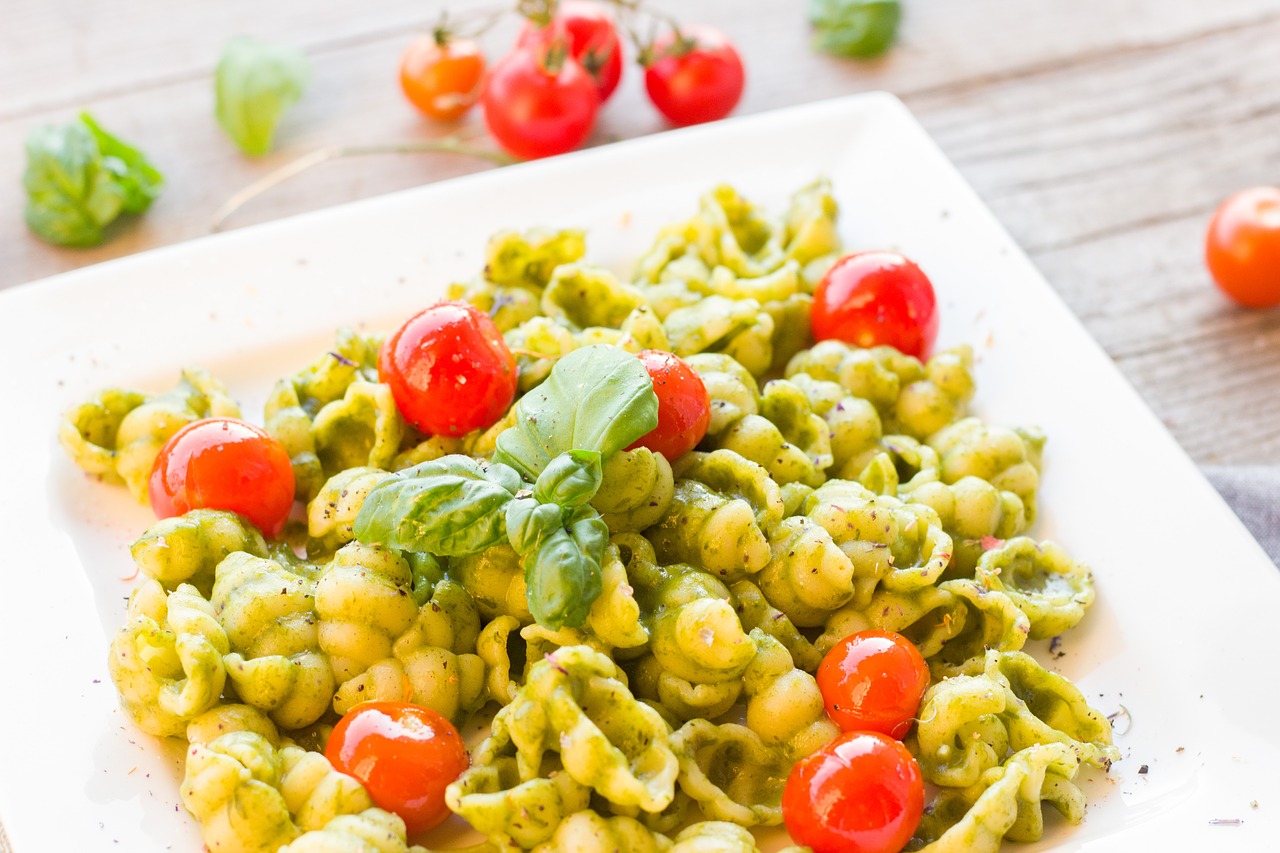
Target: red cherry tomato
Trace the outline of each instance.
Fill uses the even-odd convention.
[[[358,705],[345,715],[334,728],[325,748],[325,755],[337,770],[360,780],[377,806],[400,816],[405,822],[408,835],[412,837],[436,826],[450,814],[444,799],[445,789],[469,766],[469,757],[459,732],[446,718],[426,707],[400,702],[372,702]]]
[[[651,101],[666,118],[676,125],[688,125],[716,120],[728,115],[739,102],[745,83],[745,73],[738,53],[723,33],[707,26],[694,26],[664,35],[652,47],[652,60],[646,65],[645,86]]]
[[[878,732],[848,732],[796,764],[786,782],[781,802],[784,822],[794,841],[811,847],[815,853],[898,853],[912,836],[922,816],[924,801],[923,780],[916,761],[900,742]]]
[[[650,375],[658,401],[658,423],[655,428],[632,444],[627,450],[643,447],[662,454],[667,460],[672,461],[695,447],[705,435],[710,422],[710,408],[709,397],[704,384],[697,372],[682,359],[669,352],[658,350],[645,350],[638,355]]]
[[[399,71],[401,86],[408,100],[428,117],[443,121],[455,120],[467,112],[479,99],[482,91],[486,61],[476,42],[469,39],[449,39],[441,33],[416,39],[402,56]]]
[[[907,733],[917,712],[921,698],[930,681],[928,667],[915,645],[898,633],[868,629],[845,637],[828,652],[817,670],[816,677],[829,716],[844,731],[875,731],[900,739]]]
[[[517,382],[516,362],[498,329],[487,315],[466,303],[447,301],[435,304],[411,318],[385,341],[379,354],[379,379],[389,385],[398,408],[407,421],[426,434],[437,435],[459,435],[492,425],[504,415],[514,399]]]
[[[277,440],[258,427],[233,418],[211,418],[190,423],[173,435],[163,447],[154,462],[149,481],[149,499],[158,518],[168,518],[201,508],[228,510],[244,516],[270,538],[278,535],[289,515],[294,501],[295,483],[288,453]]]
[[[482,98],[485,121],[492,136],[510,153],[522,158],[531,159],[567,152],[581,146],[592,129],[600,103],[594,79],[567,52],[565,38],[557,37],[515,49],[500,61],[493,70]]]
[[[567,38],[571,55],[594,79],[601,103],[605,102],[616,89],[622,73],[622,49],[613,20],[606,8],[591,0],[564,0],[557,8],[555,20],[550,27],[539,28],[531,23],[525,27],[516,43],[520,46],[527,46],[552,37],[559,31]]]
[[[836,339],[863,347],[890,345],[907,354],[921,358],[927,357],[936,339],[939,319],[936,298],[931,282],[913,262],[896,253],[884,251],[853,253],[838,261],[827,273],[816,288],[811,309],[811,328],[816,340]]]
[[[1280,187],[1255,187],[1235,194],[1222,203],[1213,216],[1206,238],[1206,263],[1218,287],[1229,297],[1245,307],[1262,308],[1280,305]]]

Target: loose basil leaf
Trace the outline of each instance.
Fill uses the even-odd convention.
[[[901,17],[901,6],[899,0],[810,0],[809,13],[810,21],[815,29],[815,46],[826,52],[857,58],[872,58],[885,52],[894,42]]]
[[[657,398],[645,367],[635,355],[608,345],[591,345],[574,350],[556,363],[547,379],[523,397],[516,405],[517,422],[498,436],[495,458],[515,468],[529,480],[536,480],[554,457],[571,450],[599,450],[602,464],[614,453],[651,431],[657,424]]]
[[[356,538],[368,544],[376,543],[400,550],[417,551],[446,556],[460,556],[477,553],[499,542],[505,537],[504,510],[522,484],[517,473],[504,465],[484,463],[463,455],[449,455],[408,469],[377,485],[371,490],[356,517],[353,528]]]
[[[551,503],[541,503],[533,498],[516,498],[506,505],[505,520],[508,539],[513,549],[520,555],[526,555],[538,548],[542,542],[563,526],[564,511],[561,507]]]
[[[544,503],[557,504],[567,509],[572,509],[588,502],[600,488],[602,477],[601,455],[598,451],[572,450],[558,456],[550,462],[538,477],[533,489],[534,497]]]
[[[162,174],[149,163],[142,152],[106,131],[87,113],[82,113],[79,118],[92,134],[102,155],[104,167],[113,175],[124,193],[124,213],[142,214],[158,195],[164,180]]]
[[[601,590],[601,560],[608,535],[607,527],[597,514],[588,507],[583,507],[568,528],[559,528],[525,561],[528,606],[536,622],[553,630],[582,625]]]
[[[245,37],[236,37],[229,41],[223,51],[215,71],[216,120],[242,151],[253,156],[265,154],[270,150],[278,123],[286,110],[300,99],[309,79],[309,66],[304,55],[294,47],[269,44]]]
[[[79,119],[62,126],[40,126],[31,131],[26,142],[27,161],[23,182],[27,195],[24,220],[37,236],[55,245],[81,247],[99,245],[105,238],[105,228],[123,212],[142,213],[157,193],[162,178],[141,153],[107,133],[85,113]]]

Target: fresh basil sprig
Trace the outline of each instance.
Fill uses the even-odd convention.
[[[519,475],[510,467],[497,463],[487,463],[461,455],[449,455],[405,470],[371,490],[356,517],[353,530],[358,540],[368,543],[376,542],[398,550],[420,552],[441,556],[461,556],[477,553],[501,541],[505,535],[502,511],[524,485]]]
[[[815,47],[826,52],[857,58],[872,58],[885,52],[894,43],[901,17],[901,5],[899,0],[810,0],[809,19],[815,30]]]
[[[371,490],[354,521],[356,539],[408,551],[455,557],[477,553],[506,539],[522,559],[530,611],[538,623],[554,630],[582,624],[601,589],[601,563],[608,536],[607,526],[589,502],[601,485],[603,461],[654,428],[657,421],[657,399],[645,366],[633,355],[609,346],[592,346],[574,352],[559,361],[546,381],[517,405],[517,423],[499,435],[493,463],[453,454],[400,472]]]
[[[32,130],[26,141],[27,163],[23,181],[27,194],[25,218],[30,229],[41,238],[56,245],[82,247],[98,245],[105,239],[105,229],[122,214],[142,214],[159,193],[163,178],[140,151],[107,132],[86,112],[64,126],[41,126]]]
[[[633,354],[609,345],[591,345],[574,350],[557,362],[547,379],[523,397],[516,405],[517,423],[498,435],[495,459],[516,469],[529,480],[536,479],[556,455],[572,450],[596,450],[602,454],[602,462],[652,430],[657,424],[657,398],[643,363]]]
[[[530,611],[538,623],[557,630],[564,626],[579,626],[585,621],[591,606],[600,595],[602,586],[601,564],[609,533],[607,525],[591,506],[582,506],[569,515],[563,526],[558,528],[525,558],[524,565]]]
[[[372,489],[354,520],[355,537],[364,543],[377,543],[405,552],[457,557],[478,553],[506,539],[521,558],[526,576],[529,608],[537,623],[553,628],[581,625],[601,588],[601,562],[609,531],[597,512],[587,503],[599,487],[602,478],[599,451],[572,451],[555,458],[530,489],[513,469],[500,463],[487,463],[461,455],[450,455],[406,469]]]
[[[215,70],[215,112],[217,121],[241,150],[253,157],[270,151],[276,129],[285,111],[300,99],[309,80],[309,66],[304,55],[294,47],[270,44],[241,36],[230,40],[225,47]]]

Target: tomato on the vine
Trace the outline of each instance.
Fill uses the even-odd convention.
[[[921,358],[927,357],[936,339],[939,320],[936,296],[931,282],[916,264],[899,254],[886,251],[869,251],[847,255],[834,264],[815,289],[810,315],[813,335],[818,340],[836,339],[862,347],[890,345],[907,354]]]
[[[1229,297],[1245,307],[1262,308],[1280,305],[1280,187],[1254,187],[1235,194],[1222,203],[1213,216],[1206,236],[1206,263],[1218,287]]]
[[[828,715],[844,731],[875,731],[900,739],[908,732],[930,680],[928,667],[915,645],[901,635],[890,631],[866,630],[845,637],[827,653],[815,674]]]
[[[337,770],[359,779],[377,806],[398,815],[404,820],[410,837],[430,829],[442,822],[450,814],[444,799],[445,789],[469,766],[469,756],[459,732],[446,718],[426,707],[401,702],[371,702],[358,705],[346,714],[334,728],[325,748],[325,755]]]
[[[591,76],[595,82],[601,103],[605,102],[617,87],[623,70],[622,49],[613,18],[601,4],[590,0],[565,0],[558,5],[554,20],[547,27],[538,27],[530,22],[522,32],[517,43],[521,46],[528,46],[539,41],[545,41],[561,33],[567,40],[570,54]]]
[[[161,449],[153,465],[149,481],[149,500],[158,518],[172,517],[200,508],[227,510],[244,516],[270,538],[280,533],[291,511],[295,494],[295,482],[288,453],[277,440],[258,427],[234,418],[210,418],[189,423],[173,435]]]
[[[695,447],[705,435],[710,422],[710,408],[709,395],[699,374],[685,361],[672,353],[660,350],[644,350],[638,355],[650,375],[658,402],[658,423],[655,428],[632,444],[627,450],[643,447],[662,454],[668,461],[672,461]]]
[[[911,838],[922,816],[924,801],[923,779],[916,761],[901,742],[877,732],[847,732],[797,763],[788,777],[781,800],[783,819],[792,839],[818,853],[898,853]]]
[[[738,52],[723,33],[708,26],[693,26],[664,34],[653,45],[646,60],[645,83],[649,97],[661,113],[676,125],[688,125],[716,120],[729,114],[740,100],[745,84],[745,72]]]
[[[533,159],[574,150],[584,142],[593,127],[600,103],[594,80],[568,52],[566,38],[554,37],[517,47],[494,67],[482,98],[485,122],[491,134],[505,150],[518,157]]]
[[[516,363],[501,334],[487,314],[464,302],[442,301],[417,314],[386,339],[380,351],[378,363],[379,379],[389,385],[399,411],[411,425],[427,434],[455,436],[492,425],[504,415],[514,399],[518,379]]]
[[[399,75],[402,88],[409,101],[428,117],[443,121],[450,121],[461,117],[479,100],[483,86],[486,60],[477,43],[472,39],[451,38],[442,30],[414,41],[404,53],[400,62]]]

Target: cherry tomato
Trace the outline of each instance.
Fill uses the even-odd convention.
[[[467,303],[446,301],[433,305],[411,318],[385,341],[379,354],[379,378],[389,385],[398,408],[407,421],[423,432],[432,435],[459,435],[495,424],[506,412],[514,398],[517,382],[516,362],[497,327],[487,315]]]
[[[149,499],[157,517],[164,518],[180,515],[197,508],[219,509],[235,512],[245,517],[269,537],[279,535],[294,503],[295,482],[288,454],[280,442],[256,426],[231,418],[210,418],[188,424],[173,435],[160,451],[153,465],[149,481]]]
[[[676,125],[688,125],[717,120],[730,113],[740,99],[745,85],[745,73],[738,53],[722,32],[706,26],[694,26],[667,34],[657,40],[652,49],[652,59],[646,64],[645,85],[651,101],[666,118]]]
[[[816,288],[811,309],[811,328],[816,340],[836,339],[863,347],[890,345],[907,354],[923,359],[928,355],[936,339],[939,319],[935,294],[931,282],[913,262],[896,253],[884,251],[871,251],[851,254],[839,260],[825,275]]]
[[[658,423],[655,428],[632,444],[627,450],[643,447],[662,454],[668,461],[672,461],[695,447],[705,435],[710,422],[710,402],[705,386],[698,373],[682,359],[669,352],[658,350],[646,350],[638,354],[650,376],[658,399]]]
[[[622,73],[622,49],[613,19],[603,6],[591,0],[565,0],[559,4],[553,25],[540,28],[531,23],[525,27],[517,43],[521,46],[528,46],[538,41],[554,37],[558,30],[567,38],[570,54],[594,79],[601,103],[605,102],[616,89]]]
[[[1213,216],[1206,238],[1206,261],[1211,274],[1220,289],[1229,297],[1241,305],[1254,308],[1265,308],[1280,304],[1280,187],[1255,187],[1235,194],[1222,203]]]
[[[482,98],[485,121],[490,132],[503,148],[521,158],[531,159],[567,152],[580,146],[592,129],[600,103],[594,79],[567,52],[565,39],[559,37],[515,49],[500,61],[493,70]]]
[[[844,731],[875,731],[900,739],[907,733],[917,712],[921,698],[930,681],[928,667],[915,645],[898,633],[868,629],[845,637],[828,652],[817,670],[816,677],[829,716]]]
[[[455,120],[467,112],[479,99],[482,91],[486,61],[476,42],[469,39],[450,39],[440,30],[434,35],[422,37],[414,41],[402,56],[399,73],[402,88],[409,101],[428,117],[443,121]]]
[[[377,806],[400,816],[405,822],[408,835],[412,837],[440,824],[450,814],[445,802],[445,789],[469,766],[469,756],[459,732],[448,720],[430,708],[399,702],[369,702],[357,706],[347,713],[334,728],[325,748],[325,755],[337,770],[360,780]]]
[[[812,848],[815,853],[898,853],[910,839],[922,817],[924,801],[923,780],[916,761],[900,742],[878,732],[847,732],[797,763],[788,777],[781,800],[784,823],[794,841]]]

